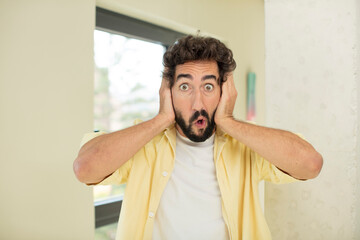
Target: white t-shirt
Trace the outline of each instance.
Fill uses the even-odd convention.
[[[217,180],[213,154],[214,138],[214,134],[204,142],[198,143],[193,142],[177,133],[176,144],[176,153],[174,169],[162,195],[158,209],[155,216],[153,235],[154,240],[170,240],[184,239],[189,240],[193,239],[200,240],[204,239],[209,240],[214,239],[218,240],[229,239],[226,225],[223,219],[222,212],[221,196]]]

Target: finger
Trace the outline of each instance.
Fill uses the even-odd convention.
[[[228,82],[228,87],[230,87],[234,86],[234,82],[233,73],[232,72],[228,74],[227,77],[227,81],[225,82]]]
[[[233,75],[232,73],[230,74],[229,75],[227,82],[229,82],[228,87],[228,91],[233,95],[237,95],[237,91],[235,86],[234,77],[233,79]]]
[[[160,91],[164,91],[167,87],[168,89],[168,83],[166,82],[168,82],[163,76],[160,88]]]
[[[229,92],[230,87],[229,89],[230,82],[228,77],[227,76],[227,81],[224,82],[222,86],[222,95],[223,95],[227,96]]]

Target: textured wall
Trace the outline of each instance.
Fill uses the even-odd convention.
[[[287,239],[360,239],[359,230],[360,224],[358,212],[360,208],[359,191],[360,180],[359,151],[360,94],[359,73],[359,27],[359,1],[355,0],[340,1],[336,0],[265,0],[265,20],[266,58],[265,62],[266,82],[266,121],[267,125],[302,133],[324,157],[323,170],[317,179],[301,183],[279,186],[267,184],[265,195],[265,211],[274,239],[278,240]]]
[[[357,125],[357,149],[357,165],[356,165],[358,170],[357,173],[357,187],[356,191],[357,195],[356,196],[357,202],[355,208],[357,209],[356,213],[356,217],[355,220],[357,225],[355,233],[355,236],[360,236],[360,182],[360,94],[358,94],[357,99],[358,104],[357,107],[358,120]],[[357,31],[357,44],[355,47],[355,66],[357,66],[356,71],[357,85],[357,89],[360,89],[360,27],[358,26],[356,27]],[[358,11],[356,17],[356,23],[360,24],[360,1],[357,1],[357,5],[355,6]]]

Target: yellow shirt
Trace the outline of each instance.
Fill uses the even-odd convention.
[[[222,209],[224,220],[228,228],[230,239],[236,239],[251,240],[255,239],[264,240],[271,239],[271,235],[265,220],[260,204],[258,190],[258,183],[262,180],[270,181],[274,183],[289,183],[297,180],[279,170],[273,165],[254,152],[249,148],[227,134],[217,130],[214,143],[214,160],[222,201]],[[116,240],[151,239],[155,216],[163,191],[173,170],[176,146],[176,128],[172,126],[155,137],[122,166],[99,184],[103,185],[114,184],[127,184],[121,209]]]

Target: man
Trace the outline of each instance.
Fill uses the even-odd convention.
[[[285,183],[313,178],[317,176],[322,166],[322,157],[311,145],[299,137],[287,131],[272,129],[241,122],[233,118],[233,111],[237,95],[232,73],[236,66],[232,53],[224,44],[215,39],[196,36],[187,36],[175,43],[164,55],[164,72],[160,92],[160,109],[158,115],[152,119],[129,128],[108,134],[100,134],[83,145],[74,164],[74,170],[78,179],[85,184],[127,184],[116,239],[272,239],[261,209],[258,196],[258,182],[264,179],[275,183]]]

